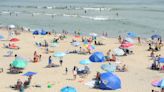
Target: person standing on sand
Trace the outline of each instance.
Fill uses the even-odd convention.
[[[77,74],[76,67],[77,66],[74,66],[73,71],[73,75],[75,81],[76,79]]]
[[[66,76],[68,72],[68,68],[66,66],[65,71]]]
[[[122,41],[122,39],[120,35],[119,34],[118,40],[120,44]]]
[[[52,60],[50,55],[49,57],[48,61],[48,65],[52,64]]]
[[[141,39],[142,38],[138,37],[138,43],[141,44]]]
[[[60,62],[60,66],[62,66],[63,60],[61,58]]]

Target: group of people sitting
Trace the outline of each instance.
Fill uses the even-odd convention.
[[[148,43],[149,46],[148,51],[160,51],[162,46],[163,46],[162,41],[163,40],[159,39],[156,41],[153,40]]]
[[[112,54],[111,50],[108,50],[107,55],[108,56],[105,56],[106,61],[114,61],[115,63],[116,60],[116,56],[113,54]]]

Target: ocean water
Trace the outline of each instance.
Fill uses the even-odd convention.
[[[0,24],[8,25],[11,24],[22,26],[30,27],[32,29],[46,29],[44,30],[50,31],[54,30],[58,32],[60,32],[64,29],[70,32],[78,31],[78,30],[84,33],[95,32],[100,34],[103,32],[107,32],[111,37],[117,36],[120,34],[125,34],[128,32],[135,32],[141,36],[144,37],[148,37],[153,34],[159,34],[164,37],[164,0],[0,0]]]

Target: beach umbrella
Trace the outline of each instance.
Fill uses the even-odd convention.
[[[26,61],[22,59],[15,59],[12,63],[11,65],[14,67],[19,68],[25,68],[27,65],[27,61]]]
[[[73,87],[67,86],[63,88],[59,91],[62,92],[77,92],[75,88]]]
[[[164,63],[164,58],[159,58],[159,62],[162,63]]]
[[[154,80],[151,84],[155,87],[164,88],[164,79],[160,79],[162,80]]]
[[[134,43],[134,40],[131,38],[127,37],[126,36],[125,41],[132,43]]]
[[[95,37],[98,35],[95,33],[91,33],[88,35]]]
[[[37,30],[36,29],[33,33],[33,35],[39,35],[39,31]]]
[[[135,38],[137,37],[137,34],[133,32],[128,32],[127,35],[128,37]]]
[[[0,35],[0,40],[5,38],[4,37],[4,36]]]
[[[125,54],[125,53],[122,49],[118,48],[117,48],[113,50],[114,55],[121,56]]]
[[[126,43],[121,44],[120,48],[124,48],[125,49],[130,48],[134,45],[133,44],[128,42]]]
[[[56,52],[52,55],[54,55],[54,57],[62,57],[66,55],[65,53],[61,52]]]
[[[14,38],[10,39],[10,42],[16,42],[21,41],[17,38]]]
[[[151,36],[152,39],[156,39],[155,38],[159,39],[163,38],[159,35],[157,34],[155,34]]]
[[[48,33],[46,31],[42,29],[40,33],[42,35],[46,35]]]
[[[87,59],[83,59],[85,60],[81,60],[80,63],[81,64],[83,65],[87,65],[91,63],[91,61]]]
[[[116,68],[116,65],[112,64],[103,64],[102,66],[101,64],[101,69],[108,72],[115,72]]]
[[[89,58],[90,61],[93,62],[104,62],[105,61],[105,57],[103,53],[101,52],[96,52],[92,54]]]
[[[22,75],[24,76],[32,76],[38,74],[35,72],[28,72],[24,74]]]
[[[80,44],[80,42],[73,42],[72,45],[75,46],[79,46]]]
[[[16,28],[16,26],[12,24],[7,26],[9,27],[7,28],[14,29]]]
[[[110,72],[108,72],[100,74],[100,89],[107,90],[114,90],[122,88],[121,87],[121,82],[120,78],[116,75]]]

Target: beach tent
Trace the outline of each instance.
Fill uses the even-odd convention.
[[[80,63],[81,64],[83,65],[87,65],[91,63],[91,61],[87,59],[83,59],[85,60],[81,60]]]
[[[37,30],[36,29],[33,33],[33,35],[39,35],[39,31]]]
[[[21,41],[17,38],[14,38],[10,39],[10,42],[16,42]]]
[[[26,61],[22,59],[15,59],[12,63],[11,65],[14,67],[19,68],[25,68],[27,65],[27,61]]]
[[[73,87],[67,86],[63,88],[59,91],[62,92],[77,92],[75,88]]]
[[[118,48],[117,48],[113,50],[114,55],[121,56],[125,54],[125,53],[122,49]]]
[[[40,33],[42,35],[46,35],[48,33],[46,31],[42,29]]]
[[[154,80],[151,84],[153,85],[151,86],[162,88],[164,88],[164,79],[159,79],[161,80]]]
[[[22,75],[24,76],[32,76],[38,74],[35,72],[28,72],[24,74]]]
[[[164,58],[159,58],[159,62],[162,63],[164,63]]]
[[[110,72],[108,72],[100,74],[100,89],[107,90],[114,90],[122,88],[121,87],[121,81],[119,77],[114,74]]]
[[[96,52],[92,54],[89,58],[91,62],[104,62],[105,60],[104,54],[101,52]]]
[[[128,32],[127,35],[127,37],[136,38],[137,36],[137,34],[133,32]]]
[[[108,72],[115,72],[116,68],[116,65],[112,64],[103,64],[102,66],[101,64],[101,69]]]
[[[156,39],[155,38],[159,39],[163,38],[159,35],[157,34],[155,34],[151,36],[152,39]]]

